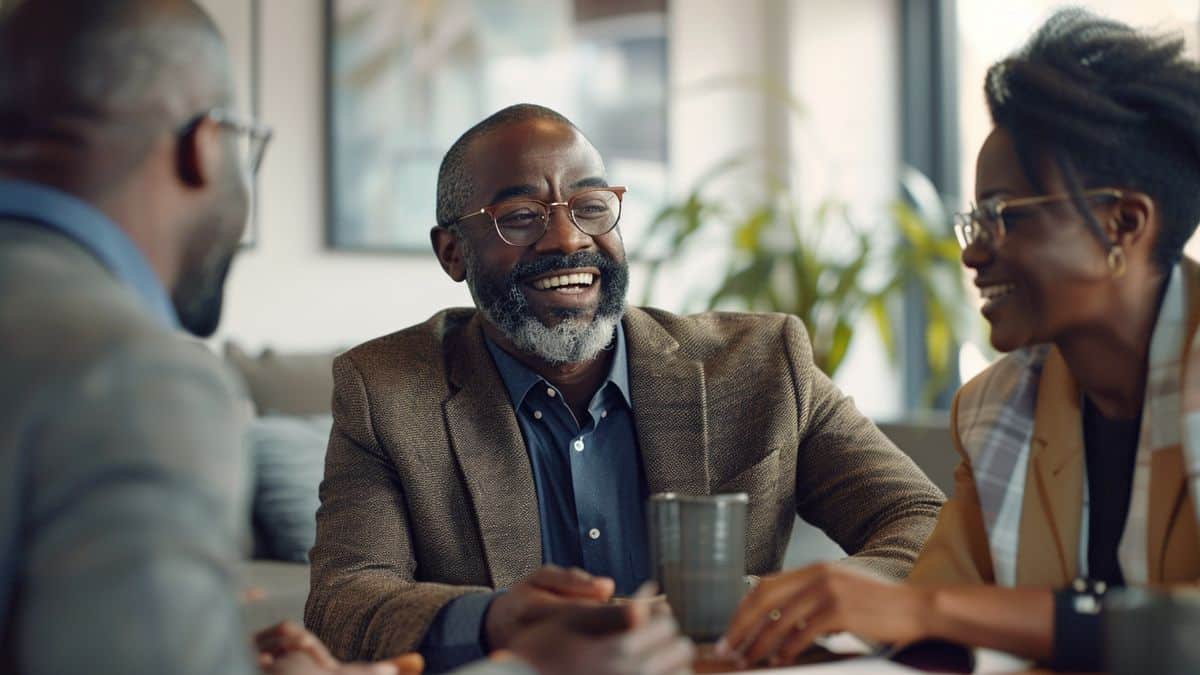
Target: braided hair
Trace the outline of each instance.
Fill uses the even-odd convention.
[[[1107,246],[1109,241],[1080,194],[1087,188],[1110,186],[1143,192],[1155,201],[1162,219],[1153,254],[1154,262],[1166,271],[1177,262],[1200,219],[1200,65],[1184,57],[1184,40],[1180,36],[1148,34],[1077,8],[1056,11],[1020,51],[988,69],[984,90],[993,122],[1011,134],[1022,169],[1033,186],[1044,192],[1039,160],[1050,159],[1061,172],[1076,206],[1095,234]]]

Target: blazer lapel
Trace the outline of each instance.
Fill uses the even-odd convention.
[[[443,405],[447,432],[471,496],[493,587],[505,588],[532,572],[541,564],[541,538],[537,496],[530,462],[515,414],[502,382],[484,342],[479,314],[448,339],[449,375],[451,383],[460,388]]]
[[[630,307],[624,320],[626,334],[633,415],[647,482],[651,494],[671,491],[689,494],[708,494],[712,490],[708,449],[708,428],[705,379],[703,364],[680,355],[678,342],[646,311]]]
[[[1187,473],[1182,444],[1168,448],[1161,448],[1152,452],[1147,521],[1147,578],[1150,583],[1161,582],[1164,569],[1164,559],[1168,537],[1175,519],[1181,515],[1187,483]],[[1180,363],[1183,370],[1180,377],[1181,387],[1187,380],[1188,358],[1190,347],[1200,321],[1200,269],[1192,259],[1183,258],[1182,265],[1187,307],[1186,334]],[[1180,391],[1181,413],[1185,412],[1182,405],[1185,392]]]
[[[1147,582],[1158,583],[1162,577],[1167,540],[1174,519],[1178,516],[1184,501],[1186,482],[1186,472],[1180,445],[1152,452],[1147,525]]]
[[[1020,545],[1017,566],[1017,583],[1021,585],[1035,583],[1068,583],[1077,572],[1085,464],[1078,388],[1058,350],[1053,348],[1046,358],[1039,384],[1031,451],[1032,472],[1027,480],[1022,509]],[[1047,552],[1053,552],[1054,559],[1046,560]]]

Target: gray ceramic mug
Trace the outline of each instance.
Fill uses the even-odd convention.
[[[1131,587],[1112,591],[1104,598],[1104,645],[1106,670],[1114,675],[1153,673],[1176,675],[1200,673],[1200,593],[1193,589],[1165,591]]]
[[[722,636],[745,591],[746,511],[749,497],[744,493],[693,496],[661,492],[650,497],[648,505],[651,563],[654,576],[663,591],[683,633],[698,642],[712,642]]]

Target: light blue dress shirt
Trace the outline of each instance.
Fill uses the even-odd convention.
[[[32,182],[5,180],[0,182],[0,218],[24,221],[35,227],[42,227],[54,231],[75,241],[96,258],[116,277],[138,296],[144,306],[168,328],[179,329],[178,316],[165,289],[145,257],[130,238],[104,214],[90,204],[59,190]]]

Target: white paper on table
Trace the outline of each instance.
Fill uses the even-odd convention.
[[[872,646],[850,633],[838,633],[817,639],[817,644],[833,653],[841,655],[859,655],[859,657],[836,662],[751,671],[756,675],[785,675],[793,673],[807,675],[849,675],[859,673],[866,673],[887,675],[892,674],[908,674],[921,672],[890,661],[884,658],[872,655],[875,651]]]
[[[756,675],[851,675],[859,673],[897,674],[909,674],[922,672],[876,656],[870,656],[873,651],[870,645],[850,633],[839,633],[818,639],[819,645],[836,654],[858,654],[863,656],[838,662],[742,672],[752,672]],[[990,675],[1017,672],[1029,668],[1033,663],[1006,653],[987,649],[975,649],[976,667],[974,672],[978,675]]]
[[[747,671],[739,671],[756,675],[848,675],[861,674],[884,675],[900,674],[909,675],[922,672],[895,663],[879,657],[859,657],[831,663],[817,664],[763,670]]]
[[[976,663],[975,674],[988,675],[1017,672],[1029,669],[1033,666],[1033,662],[1012,655],[1004,652],[986,649],[975,649]]]

